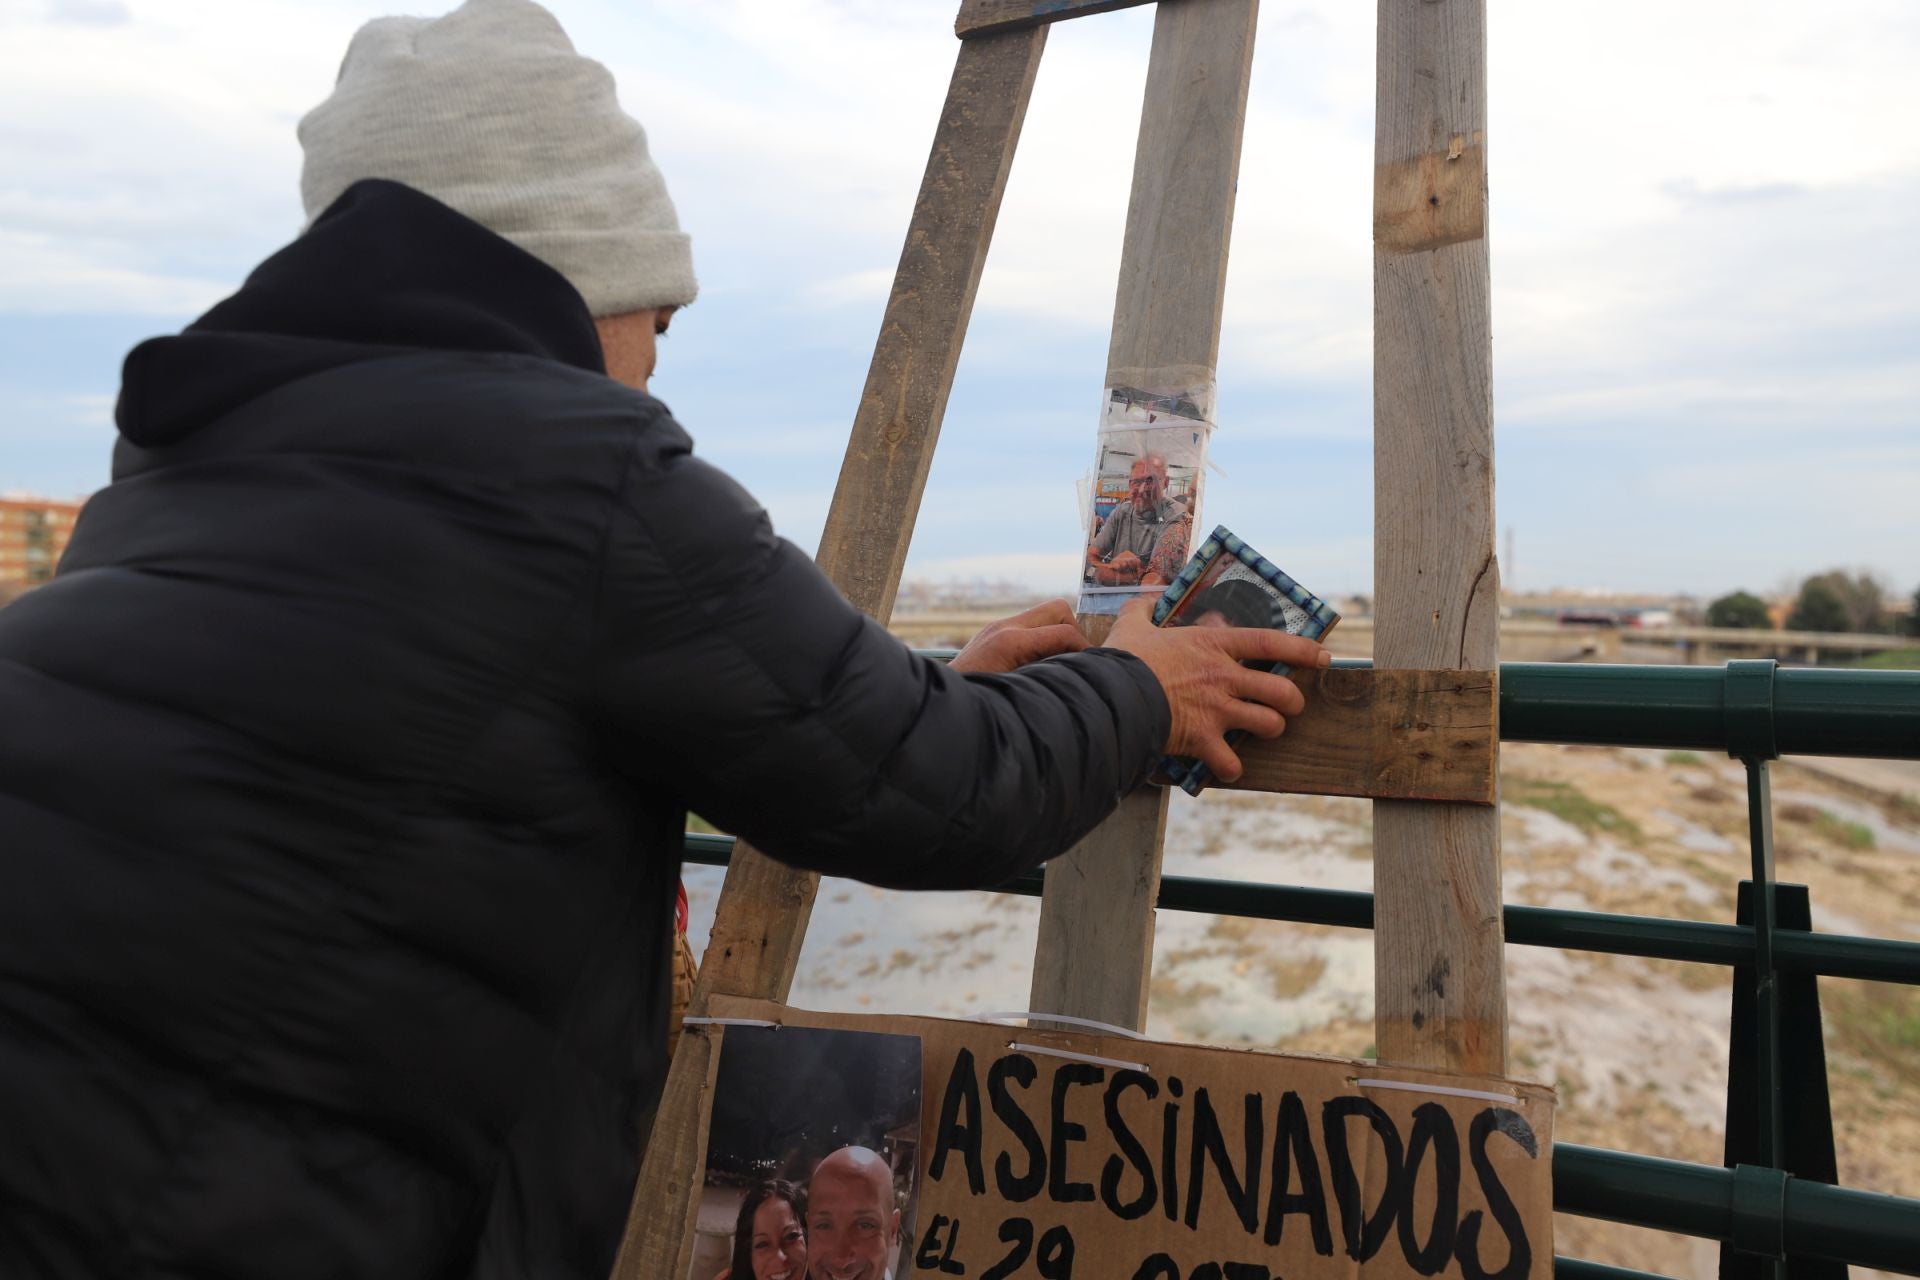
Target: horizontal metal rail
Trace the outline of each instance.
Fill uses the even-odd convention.
[[[1750,926],[1511,905],[1503,909],[1508,943],[1730,966],[1753,962],[1756,935]],[[1373,895],[1359,891],[1330,890],[1221,879],[1163,875],[1157,906],[1163,909],[1365,929],[1373,926]],[[1779,971],[1920,985],[1920,943],[1785,929],[1775,933],[1775,962]],[[690,863],[725,866],[734,838],[688,833],[685,857]],[[1038,870],[992,887],[992,891],[1040,897],[1045,880]]]
[[[1750,666],[1741,662],[1722,667],[1669,667],[1587,664],[1509,663],[1500,666],[1500,735],[1503,740],[1713,750],[1749,755],[1739,715],[1729,715],[1727,693],[1730,669]],[[1920,671],[1871,671],[1778,667],[1771,674],[1771,700],[1763,730],[1770,730],[1772,750],[1758,753],[1840,756],[1920,759]]]
[[[1554,1208],[1568,1213],[1724,1241],[1762,1256],[1815,1258],[1920,1275],[1920,1201],[1794,1178],[1777,1170],[1747,1166],[1729,1169],[1571,1144],[1556,1144],[1554,1151]]]

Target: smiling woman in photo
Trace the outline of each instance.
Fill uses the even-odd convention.
[[[773,1180],[756,1185],[743,1200],[736,1224],[730,1266],[717,1280],[805,1280],[807,1259],[807,1244],[803,1226],[804,1212],[804,1193],[786,1181]]]

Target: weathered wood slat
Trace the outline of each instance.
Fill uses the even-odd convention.
[[[1109,376],[1121,370],[1192,369],[1211,380],[1218,354],[1227,265],[1259,0],[1180,0],[1157,9],[1121,262],[1109,359]]]
[[[1182,0],[1158,7],[1125,235],[1109,360],[1109,383],[1117,370],[1178,370],[1188,386],[1211,381],[1217,357],[1228,253],[1258,0]],[[1047,866],[1031,1008],[1140,1027],[1144,1022],[1167,798],[1163,790],[1134,795],[1073,850]]]
[[[956,35],[964,39],[983,34],[1029,27],[1071,18],[1109,12],[1150,2],[1150,0],[962,0],[955,24]]]
[[[975,295],[1044,45],[1045,26],[967,41],[960,50],[856,417],[818,560],[855,606],[883,620],[890,613]],[[705,1135],[699,1128],[700,1100],[714,1065],[708,1038],[685,1035],[672,1067],[647,1148],[613,1275],[617,1280],[683,1276],[689,1263]],[[731,861],[692,1002],[696,1013],[717,993],[780,1000],[787,998],[817,888],[817,876],[785,867],[742,845]]]
[[[1378,22],[1375,211],[1375,665],[1380,668],[1497,668],[1498,573],[1494,558],[1493,459],[1488,253],[1485,237],[1485,0],[1379,0]],[[1381,1060],[1498,1074],[1505,1070],[1506,1011],[1497,810],[1465,806],[1382,800],[1375,805],[1376,1037]]]
[[[1238,790],[1420,800],[1492,805],[1496,796],[1497,677],[1493,671],[1336,669],[1297,673],[1294,678],[1308,697],[1307,711],[1289,720],[1283,736],[1269,741],[1245,740],[1238,749],[1245,771],[1234,783],[1216,784]]]
[[[1147,786],[1125,797],[1116,811],[1068,853],[1047,863],[1030,1004],[1037,1011],[1093,1019],[1137,1029],[1144,1027],[1151,966],[1155,913],[1161,875],[1161,850],[1170,798],[1164,788]]]

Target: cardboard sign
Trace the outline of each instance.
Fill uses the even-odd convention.
[[[716,1238],[731,1206],[742,1209],[726,1238],[735,1276],[972,1277],[1113,1280],[1414,1280],[1547,1280],[1552,1270],[1551,1156],[1553,1092],[1540,1085],[1326,1058],[1243,1051],[940,1019],[807,1013],[771,1003],[716,999],[714,1017],[763,1020],[779,1027],[710,1026],[689,1031],[722,1037],[708,1094],[711,1135],[724,1134],[726,1171],[710,1162],[701,1231],[709,1241],[688,1275],[713,1280]],[[740,1150],[754,1131],[783,1135],[758,1156]],[[846,1074],[865,1071],[853,1093],[873,1103],[847,1104]],[[756,1273],[750,1247],[757,1239],[770,1265]],[[918,1060],[917,1089],[897,1079]],[[869,1058],[891,1063],[889,1076],[874,1075]],[[917,1125],[905,1116],[917,1091]],[[765,1073],[780,1062],[777,1086]]]

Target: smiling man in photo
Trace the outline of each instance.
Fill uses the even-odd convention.
[[[893,1174],[883,1158],[868,1148],[848,1145],[829,1155],[816,1167],[808,1184],[808,1240],[810,1280],[891,1280],[891,1267],[897,1247],[901,1213],[895,1208]]]

